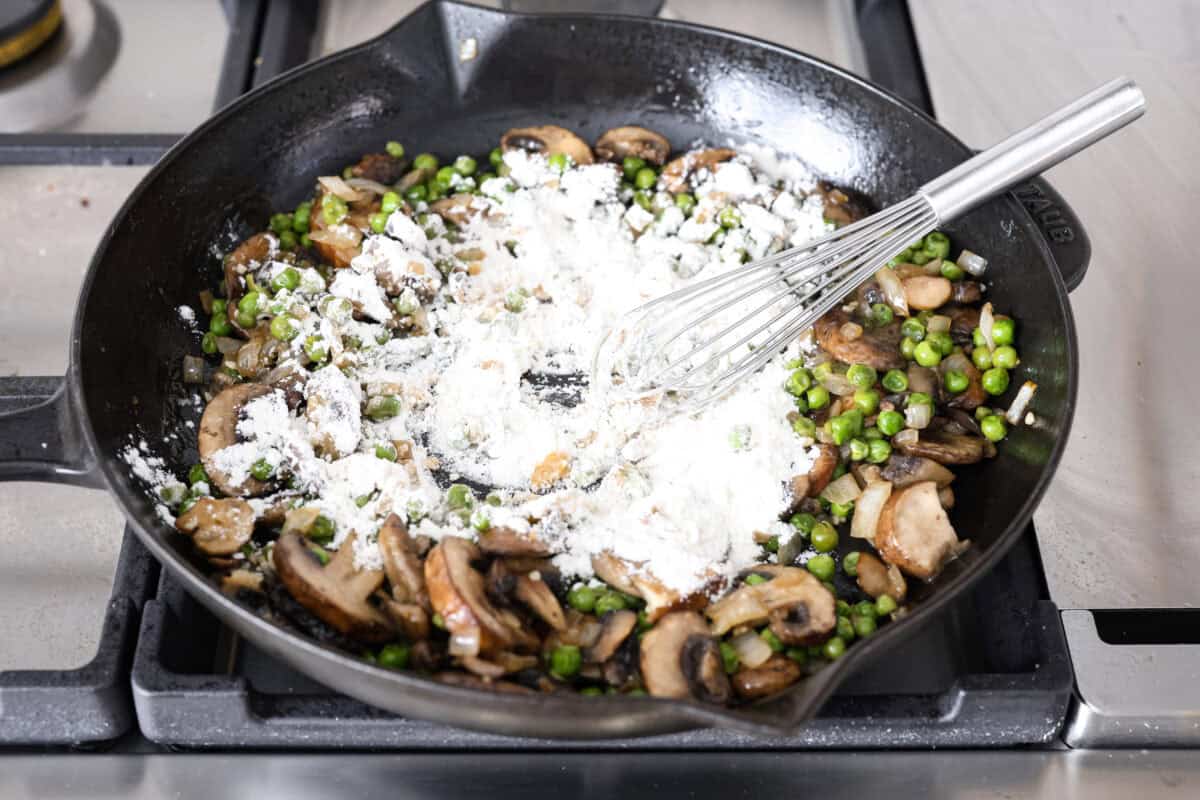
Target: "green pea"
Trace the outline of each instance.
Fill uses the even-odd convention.
[[[442,630],[446,630],[446,625],[443,617],[438,613],[434,613],[431,617],[431,623],[437,628]]]
[[[982,376],[981,382],[985,391],[992,395],[1001,395],[1008,389],[1010,379],[1008,371],[1000,367],[994,367],[985,371]]]
[[[284,290],[293,291],[299,286],[300,280],[300,273],[294,268],[289,266],[280,272],[271,279],[271,285],[273,290],[277,292]]]
[[[760,585],[758,584],[766,583],[768,579],[764,576],[756,573],[749,573],[744,579],[744,583],[750,586]]]
[[[278,234],[291,230],[293,223],[293,219],[292,215],[285,213],[276,213],[271,216],[269,226],[271,231]]]
[[[833,439],[833,443],[840,446],[846,443],[854,434],[854,423],[852,419],[843,414],[832,418],[829,422],[830,430]]]
[[[821,650],[824,657],[831,661],[836,660],[845,654],[846,646],[846,641],[838,636],[832,637],[823,644]]]
[[[851,577],[857,577],[857,567],[861,555],[857,550],[848,554],[843,558],[842,567],[845,574]]]
[[[464,484],[452,484],[447,491],[447,504],[450,509],[468,509],[474,506],[474,496],[470,487]]]
[[[812,386],[813,382],[812,374],[806,368],[800,368],[793,371],[789,376],[784,387],[787,392],[798,397],[803,395]]]
[[[582,662],[582,655],[579,647],[574,645],[560,645],[552,651],[550,659],[550,670],[553,675],[561,679],[569,679],[579,672]]]
[[[848,369],[846,373],[847,380],[853,385],[861,389],[869,389],[876,383],[877,377],[876,370],[869,366],[864,364],[853,364]]]
[[[977,421],[981,421],[988,416],[992,415],[994,413],[992,409],[984,406],[980,406],[975,409],[974,417]]]
[[[937,349],[938,353],[943,357],[950,355],[953,352],[954,346],[953,340],[949,333],[942,331],[929,333],[925,341]]]
[[[209,332],[218,337],[228,337],[232,332],[232,325],[224,313],[219,314],[214,314],[210,319]]]
[[[386,668],[398,670],[403,669],[407,666],[410,653],[409,646],[402,644],[388,644],[381,648],[377,655],[376,660],[379,665]]]
[[[776,653],[782,652],[785,648],[783,644],[775,634],[768,628],[764,628],[759,632],[759,637],[768,644],[771,650]]]
[[[854,503],[852,502],[846,504],[830,503],[829,510],[831,515],[844,519],[849,518],[853,511]]]
[[[894,410],[880,412],[876,420],[876,424],[879,430],[886,436],[893,436],[904,428],[905,420],[904,415]]]
[[[888,441],[880,439],[869,442],[869,449],[867,459],[870,463],[879,464],[886,462],[890,456],[892,451],[892,447]]]
[[[969,379],[966,373],[959,370],[951,369],[946,371],[943,377],[943,384],[946,390],[954,394],[959,394],[966,390],[970,383]]]
[[[304,233],[300,238],[300,245],[305,248],[310,248],[312,245],[312,241],[308,233]]]
[[[721,227],[728,229],[734,228],[740,226],[742,222],[741,214],[734,207],[730,206],[721,210],[718,216],[717,220]]]
[[[373,397],[366,404],[366,415],[374,421],[380,421],[395,417],[400,413],[401,405],[399,398],[393,394]]]
[[[405,197],[411,204],[415,205],[428,199],[428,190],[425,184],[417,184],[406,191]]]
[[[185,513],[195,506],[199,498],[195,497],[188,497],[182,501],[177,510],[178,514],[181,515]]]
[[[645,190],[639,190],[634,193],[634,202],[648,212],[653,210],[652,199],[651,194]]]
[[[368,217],[368,222],[369,226],[374,233],[380,234],[384,233],[389,215],[381,211],[371,213]]]
[[[690,216],[696,204],[696,199],[692,194],[686,193],[680,193],[674,196],[675,205],[683,212],[685,216]]]
[[[849,452],[851,460],[856,461],[860,461],[866,458],[869,452],[869,445],[867,441],[858,438],[850,439],[849,446]]]
[[[398,209],[401,204],[401,198],[399,194],[393,191],[389,191],[382,194],[381,201],[380,212],[386,215],[389,215]]]
[[[909,338],[906,337],[901,339],[900,346],[900,352],[903,357],[910,360],[914,358],[915,354],[915,350],[918,343]]]
[[[914,356],[917,363],[922,366],[931,368],[936,366],[940,363],[942,356],[938,349],[928,341],[922,341],[914,348]]]
[[[209,477],[202,463],[196,463],[189,470],[187,477],[188,484],[192,485],[203,482],[209,482]]]
[[[934,404],[930,395],[922,392],[913,392],[908,396],[907,403],[908,406],[921,405],[931,405]]]
[[[394,462],[398,459],[398,454],[394,445],[388,442],[385,442],[374,445],[374,454],[376,457],[387,461]]]
[[[624,157],[622,164],[623,172],[625,179],[631,182],[635,181],[637,175],[642,169],[646,167],[646,160],[636,157]]]
[[[972,361],[979,370],[985,370],[990,369],[993,365],[993,354],[984,346],[977,346],[973,348],[972,357]]]
[[[465,177],[475,174],[477,167],[477,163],[475,159],[468,155],[461,155],[453,161],[453,169],[459,174]]]
[[[854,394],[854,403],[856,408],[860,410],[867,416],[873,415],[878,410],[881,398],[878,392],[872,389],[857,389]]]
[[[309,528],[306,534],[307,538],[319,543],[329,542],[333,539],[335,531],[335,525],[329,518],[323,515],[319,515]]]
[[[810,536],[812,546],[819,553],[826,553],[832,551],[837,547],[839,540],[838,534],[834,526],[827,522],[823,521],[817,523],[812,529]],[[825,576],[817,575],[823,579],[829,579],[829,576]]]
[[[844,600],[838,599],[835,604],[836,614],[838,617],[849,616],[851,609],[850,605]]]
[[[895,599],[886,593],[878,597],[875,602],[875,609],[878,616],[886,616],[894,612],[898,607]]]
[[[549,156],[548,161],[548,166],[553,170],[560,173],[564,172],[569,168],[571,161],[569,157],[564,153],[556,153]]]
[[[325,361],[329,356],[328,348],[323,338],[316,335],[309,335],[304,342],[304,351],[311,362],[318,363]]]
[[[636,172],[633,181],[635,186],[639,189],[649,190],[655,186],[658,180],[658,176],[654,169],[649,167],[643,167]]]
[[[906,373],[900,370],[892,369],[886,372],[881,381],[884,388],[890,392],[897,393],[907,390],[908,386],[908,379]]]
[[[910,263],[920,266],[922,266],[930,261],[931,257],[922,250],[915,250],[910,257]]]
[[[818,385],[808,389],[805,396],[811,410],[818,410],[829,405],[830,401],[830,396],[828,390],[823,387]]]
[[[871,305],[870,310],[870,318],[877,326],[884,326],[892,322],[894,318],[894,313],[892,309],[889,305],[882,303],[876,303]]]
[[[291,317],[285,314],[282,314],[272,319],[270,326],[270,332],[273,337],[281,341],[290,341],[296,337],[300,332],[300,328]]]
[[[864,425],[864,420],[865,416],[861,410],[857,408],[852,408],[839,415],[849,419],[853,427],[852,435],[856,436],[862,433]]]
[[[769,552],[775,553],[778,552],[779,544],[779,536],[771,536],[762,546]]]
[[[719,647],[723,664],[724,671],[728,674],[734,674],[738,669],[740,665],[740,659],[736,649],[729,642],[720,642]]]
[[[280,248],[286,251],[290,251],[295,249],[297,245],[297,238],[295,233],[288,229],[279,235],[279,244]]]
[[[264,459],[260,458],[252,464],[250,471],[251,476],[260,481],[265,481],[270,479],[274,472],[274,467]]]
[[[625,598],[621,593],[609,590],[603,593],[595,600],[594,611],[597,616],[603,616],[611,611],[624,610],[627,606],[627,602]]]
[[[798,531],[805,536],[809,536],[812,530],[817,523],[815,516],[809,513],[796,513],[789,519],[789,523]]]
[[[875,633],[877,629],[877,622],[875,617],[869,616],[851,615],[850,620],[855,634],[860,638],[866,638]]]
[[[489,161],[492,166],[498,168],[503,162],[503,154],[500,148],[498,147],[490,151],[489,156]]]
[[[993,325],[992,334],[993,341],[997,346],[1010,345],[1014,344],[1015,334],[1015,324],[1011,318],[1003,316],[997,316],[994,321]]]
[[[994,366],[1006,369],[1013,369],[1019,364],[1019,360],[1017,352],[1014,348],[1008,345],[997,347],[992,354],[992,358]]]
[[[209,331],[202,336],[201,343],[201,348],[203,353],[210,355],[214,354],[218,352],[217,335]]]
[[[834,574],[836,563],[831,555],[821,553],[810,558],[805,565],[808,570],[816,577],[821,580],[831,580]],[[836,530],[834,534],[836,537]]]
[[[901,324],[901,332],[903,336],[915,342],[921,342],[926,337],[926,329],[923,323],[918,319],[914,317],[910,317]]]
[[[312,201],[304,201],[297,206],[293,214],[293,232],[300,234],[308,233],[311,223],[311,213]]]
[[[327,193],[322,196],[321,203],[322,218],[326,225],[335,225],[341,222],[347,217],[349,210],[346,201],[331,193]]]
[[[790,659],[802,665],[804,665],[807,661],[807,653],[803,648],[793,648],[786,649],[785,655]]]
[[[583,613],[591,613],[595,607],[598,592],[595,588],[581,584],[572,588],[568,591],[567,598],[568,605],[572,608]]]
[[[421,170],[436,170],[439,163],[437,157],[430,153],[421,153],[414,158],[413,165],[414,169]]]
[[[961,280],[965,275],[964,270],[955,263],[948,260],[943,260],[940,268],[940,272],[943,278],[953,281]]]
[[[948,257],[950,249],[950,240],[946,235],[938,231],[934,231],[927,235],[923,241],[923,250],[931,259],[936,258],[940,258],[944,259]]]
[[[837,617],[836,632],[838,637],[848,642],[853,640],[855,636],[854,626],[848,617]]]
[[[816,425],[814,421],[807,417],[800,415],[795,418],[791,424],[793,430],[796,435],[812,439],[816,438]]]
[[[1001,415],[991,415],[984,418],[980,423],[980,428],[983,434],[989,441],[998,442],[1004,439],[1007,434],[1007,427],[1003,418]]]

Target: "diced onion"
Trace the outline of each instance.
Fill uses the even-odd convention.
[[[928,261],[922,268],[926,275],[935,276],[940,275],[943,260],[939,258]]]
[[[950,317],[943,315],[933,315],[928,318],[926,325],[929,332],[950,332],[952,321]]]
[[[361,194],[347,184],[341,177],[335,176],[323,176],[318,178],[318,182],[324,190],[348,202],[353,202],[362,199]]]
[[[851,537],[867,539],[873,542],[880,514],[892,491],[892,483],[885,481],[876,481],[867,485],[856,502],[851,525]]]
[[[752,669],[759,667],[769,659],[773,653],[769,644],[754,631],[748,631],[730,639],[730,643],[736,651],[741,664]]]
[[[901,280],[894,270],[890,267],[882,267],[875,275],[886,300],[896,312],[902,315],[908,315],[909,311],[906,297]]]
[[[861,325],[853,322],[847,322],[841,326],[840,332],[842,337],[847,341],[855,341],[861,338],[863,334],[863,329]]]
[[[328,244],[338,249],[352,249],[357,247],[361,241],[362,233],[352,226],[342,224],[321,230],[315,230],[310,233],[310,240],[318,242]]]
[[[199,384],[205,382],[204,373],[204,360],[199,357],[191,355],[185,355],[182,362],[183,382],[190,384]]]
[[[844,396],[853,395],[858,388],[848,380],[845,375],[834,372],[824,376],[820,380],[820,384],[833,395],[839,396]]]
[[[353,190],[362,190],[374,194],[382,195],[391,190],[382,183],[366,178],[351,178],[345,180],[345,184]]]
[[[959,256],[956,263],[965,271],[973,276],[979,277],[983,275],[986,271],[988,263],[986,259],[971,251],[964,249]]]
[[[918,430],[926,428],[932,420],[933,412],[932,404],[923,404],[909,405],[905,410],[905,418],[907,427],[913,429]]]
[[[1024,414],[1036,391],[1037,385],[1035,382],[1027,380],[1022,384],[1005,416],[1010,425],[1016,425],[1020,423]]]
[[[822,498],[830,502],[840,505],[845,505],[858,499],[862,492],[859,488],[857,481],[852,474],[847,473],[829,484],[821,494]]]
[[[979,328],[990,352],[995,349],[995,345],[993,337],[993,332],[994,316],[992,304],[989,302],[984,304],[981,310]]]
[[[973,368],[972,362],[963,353],[953,353],[942,360],[941,365],[943,373],[948,370],[956,370],[968,375],[970,375]]]
[[[909,428],[898,432],[892,439],[892,443],[897,446],[909,446],[917,443],[919,439],[919,434],[917,430]]]

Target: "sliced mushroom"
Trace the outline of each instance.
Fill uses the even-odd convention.
[[[504,151],[519,149],[548,156],[562,154],[569,156],[578,165],[592,164],[594,159],[591,150],[585,141],[569,130],[555,125],[540,126],[510,129],[501,137],[501,147]]]
[[[479,549],[465,539],[449,535],[430,551],[424,565],[425,580],[433,610],[440,615],[451,634],[451,650],[457,655],[478,655],[508,649],[522,651],[535,649],[538,643],[536,637],[523,630],[519,620],[492,605],[486,597],[483,576],[471,566],[471,561],[480,557]]]
[[[621,591],[642,599],[646,602],[645,613],[648,620],[654,622],[671,611],[690,610],[699,610],[708,603],[704,592],[683,595],[667,586],[643,569],[642,565],[629,562],[610,553],[606,552],[593,557],[592,565],[597,577]]]
[[[662,183],[668,192],[675,193],[687,190],[687,182],[691,175],[701,170],[713,171],[718,164],[728,161],[736,156],[736,151],[726,148],[713,148],[688,153],[673,160],[664,167],[661,174]]]
[[[637,623],[637,613],[627,609],[609,612],[603,617],[601,632],[595,643],[583,653],[584,660],[591,663],[602,663],[608,661],[617,651],[620,646],[633,632]]]
[[[983,294],[983,288],[980,283],[972,281],[955,281],[953,285],[951,298],[953,302],[969,304],[978,303],[982,300]]]
[[[244,294],[246,286],[245,275],[250,271],[269,262],[276,249],[277,240],[269,234],[261,233],[248,238],[224,258],[223,267],[228,319],[235,328],[245,334],[245,330],[236,321],[237,304]]]
[[[812,644],[823,640],[836,626],[835,597],[807,569],[782,566],[762,566],[755,569],[756,573],[773,576],[771,580],[753,585],[745,584],[709,606],[705,611],[710,621],[712,632],[719,636],[740,625],[755,625],[771,620],[773,632],[787,644]]]
[[[981,460],[988,451],[988,442],[984,438],[967,434],[958,434],[936,429],[928,429],[921,432],[916,441],[899,444],[897,448],[901,454],[928,458],[943,465],[956,464],[960,465],[975,463]]]
[[[803,673],[798,663],[785,656],[777,654],[773,656],[757,668],[742,668],[732,676],[732,686],[737,695],[743,699],[750,700],[764,697],[777,693],[799,680]]]
[[[875,542],[881,556],[907,574],[927,580],[935,576],[956,551],[958,538],[938,498],[938,487],[932,482],[922,482],[893,493],[880,516]]]
[[[412,603],[428,611],[431,605],[425,583],[424,572],[406,525],[397,514],[390,514],[385,520],[378,533],[378,542],[384,569],[391,587],[392,598],[399,603]]]
[[[861,219],[867,215],[868,211],[866,203],[860,198],[852,198],[842,189],[822,180],[818,185],[817,190],[823,201],[823,216],[826,222],[832,223],[838,228]]]
[[[386,597],[381,606],[384,611],[409,641],[418,641],[428,638],[431,632],[429,615],[426,609],[414,603],[401,603]]]
[[[273,563],[279,579],[294,599],[322,621],[343,634],[364,642],[382,642],[394,637],[394,629],[389,619],[368,600],[385,578],[382,570],[362,570],[355,566],[353,533],[344,540],[327,565],[323,565],[301,536],[287,533],[274,542]]]
[[[846,363],[859,363],[868,365],[878,370],[899,369],[904,367],[905,361],[900,352],[901,333],[899,323],[894,321],[884,326],[863,329],[862,335],[853,339],[846,339],[842,326],[854,320],[841,308],[835,308],[819,319],[813,329],[816,340],[820,347],[835,358]]]
[[[716,644],[702,618],[698,613],[690,611],[668,613],[641,639],[640,658],[642,677],[648,692],[654,696],[680,699],[689,697],[710,700],[716,697],[728,697],[728,685]],[[715,674],[711,664],[714,651],[717,663]]]
[[[670,143],[665,137],[652,130],[637,126],[623,126],[607,130],[596,142],[593,150],[601,160],[619,163],[628,157],[640,158],[655,165],[662,165],[671,151]]]
[[[818,454],[807,474],[807,497],[818,497],[828,485],[837,466],[839,457],[838,449],[830,444],[822,444],[818,446]]]
[[[927,458],[894,454],[888,460],[881,473],[882,478],[892,483],[894,488],[899,489],[919,482],[933,481],[940,487],[948,486],[955,478],[954,473],[940,464]]]
[[[979,308],[970,306],[961,306],[947,309],[942,312],[951,318],[951,324],[950,333],[956,344],[965,345],[971,343],[973,331],[979,327],[981,313]]]
[[[488,202],[472,194],[465,194],[459,193],[436,201],[430,205],[430,210],[448,221],[460,226],[464,226],[473,218],[487,209]]]
[[[902,283],[907,303],[911,309],[922,310],[934,310],[949,301],[952,295],[951,281],[941,276],[916,275],[904,279]]]
[[[886,594],[898,602],[902,601],[906,595],[907,586],[903,577],[894,566],[887,565],[871,552],[862,551],[857,564],[857,584],[869,597],[876,598]]]
[[[913,362],[906,370],[909,391],[926,393],[933,397],[937,395],[939,384],[937,374],[933,369],[921,366]]]
[[[249,541],[253,533],[255,517],[254,511],[246,501],[234,498],[218,499],[203,496],[190,509],[177,517],[175,527],[181,532],[191,537],[196,547],[206,555],[215,556],[229,555],[236,552]]]
[[[397,186],[397,191],[403,193],[420,184],[424,184],[436,176],[436,168],[425,167],[414,169],[406,173],[400,180]]]
[[[566,623],[563,610],[561,606],[550,587],[541,578],[536,579],[530,575],[521,575],[516,578],[514,594],[517,599],[553,629],[562,631],[566,628]]]
[[[236,430],[242,409],[246,403],[269,394],[273,391],[269,386],[247,383],[235,385],[223,390],[210,401],[203,412],[197,437],[198,448],[201,460],[214,486],[225,494],[235,496],[251,496],[261,494],[270,487],[267,483],[248,477],[240,483],[234,483],[228,475],[218,467],[214,457],[217,452],[241,441]]]
[[[235,595],[241,592],[254,592],[261,593],[263,589],[263,577],[262,573],[244,569],[234,569],[223,577],[221,581],[222,592],[228,595]]]
[[[368,153],[363,156],[360,161],[351,167],[351,174],[355,177],[362,178],[389,185],[393,184],[403,176],[408,163],[403,158],[397,158],[385,153]]]
[[[638,591],[631,578],[632,570],[627,562],[606,551],[594,556],[591,560],[591,565],[597,577],[609,585],[626,594],[635,595]]]
[[[549,556],[552,552],[548,546],[539,540],[533,532],[522,533],[504,526],[493,526],[478,535],[478,546],[486,553],[498,556],[544,558]]]
[[[640,642],[637,636],[628,636],[617,649],[613,656],[604,662],[601,670],[603,679],[609,684],[619,689],[631,688],[638,683],[640,672]]]

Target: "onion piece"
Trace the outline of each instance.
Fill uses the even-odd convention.
[[[363,199],[359,192],[349,186],[341,177],[335,176],[323,176],[318,178],[319,185],[326,191],[348,202],[353,202]]]
[[[184,355],[182,362],[183,383],[198,384],[205,382],[204,373],[204,360],[199,357],[191,355]]]
[[[908,446],[917,443],[919,439],[919,434],[917,430],[909,428],[898,432],[892,439],[893,444],[899,446]]]
[[[759,667],[771,657],[773,652],[769,644],[754,631],[747,631],[731,639],[730,643],[737,653],[740,663],[745,666],[752,669]]]
[[[356,178],[345,179],[345,184],[353,190],[362,190],[373,194],[377,194],[381,195],[393,190],[380,182],[365,178]]]
[[[885,266],[876,272],[875,277],[878,282],[886,300],[898,314],[907,316],[909,312],[906,298],[901,280],[893,269]]]
[[[950,317],[943,315],[933,315],[928,318],[926,326],[929,332],[950,332],[952,321]]]
[[[994,351],[995,347],[993,336],[994,314],[992,304],[989,302],[984,304],[981,310],[979,328],[984,338],[989,351]]]
[[[941,274],[941,269],[943,261],[940,257],[929,261],[921,267],[926,275],[937,276]]]
[[[1020,424],[1025,412],[1037,389],[1037,383],[1027,380],[1022,384],[1005,416],[1009,424],[1014,425]]]
[[[862,326],[854,322],[847,322],[841,326],[840,331],[841,336],[847,341],[855,341],[861,338],[863,334],[863,330]]]
[[[230,355],[236,353],[245,342],[240,339],[229,337],[217,337],[216,343],[219,352],[224,355]]]
[[[321,230],[314,230],[309,235],[312,241],[328,244],[338,249],[352,249],[358,247],[362,238],[362,233],[352,226],[344,224],[340,224]]]
[[[978,277],[983,275],[986,271],[988,263],[986,259],[971,251],[964,249],[959,256],[956,263],[965,271],[973,276]]]
[[[845,505],[858,499],[862,492],[856,480],[852,474],[848,473],[827,485],[820,495],[824,500],[840,505]]]
[[[843,396],[853,395],[858,388],[842,374],[833,372],[820,378],[820,384],[832,394],[840,397]]]
[[[933,405],[921,403],[923,404],[909,405],[905,410],[905,419],[907,427],[912,429],[919,430],[926,428],[930,424],[933,414]]]
[[[866,539],[873,542],[881,512],[892,492],[892,483],[880,480],[868,484],[856,502],[851,525],[851,537]]]

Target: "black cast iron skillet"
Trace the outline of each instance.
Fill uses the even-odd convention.
[[[170,151],[145,177],[105,233],[81,292],[64,387],[52,400],[22,414],[0,417],[0,478],[60,481],[108,487],[138,536],[199,601],[254,644],[336,690],[404,715],[516,735],[583,738],[641,735],[702,726],[722,726],[765,732],[792,729],[813,715],[842,680],[868,660],[882,657],[995,563],[1021,534],[1047,484],[1067,438],[1076,387],[1075,333],[1066,293],[1087,268],[1087,239],[1062,205],[1049,216],[1065,257],[1057,264],[1050,245],[1026,210],[1011,196],[992,201],[949,227],[954,241],[990,258],[990,299],[1018,320],[1023,374],[1037,381],[1037,425],[1016,427],[994,460],[963,470],[956,487],[955,527],[973,546],[932,583],[913,587],[912,613],[850,649],[845,657],[771,701],[736,710],[648,698],[496,695],[440,685],[412,674],[384,670],[272,625],[219,593],[187,556],[187,542],[162,521],[118,454],[133,439],[145,439],[181,475],[195,459],[193,431],[184,425],[199,416],[180,380],[181,356],[198,351],[198,337],[175,312],[217,281],[221,263],[214,252],[265,226],[271,209],[291,207],[310,192],[314,176],[331,173],[389,139],[401,139],[411,151],[487,153],[507,127],[553,122],[575,130],[590,140],[609,127],[633,122],[661,131],[676,145],[754,141],[803,157],[820,175],[886,206],[969,156],[970,150],[929,118],[862,80],[810,57],[741,36],[666,21],[613,17],[511,15],[448,2],[430,3],[372,42],[292,71],[222,110]],[[460,43],[475,38],[478,56],[462,61]]]

